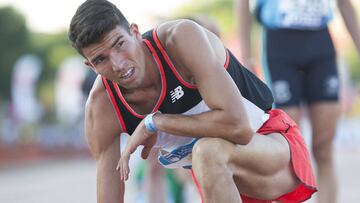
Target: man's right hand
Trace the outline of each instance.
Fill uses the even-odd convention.
[[[120,173],[120,178],[124,181],[128,180],[128,176],[130,172],[129,164],[130,156],[137,148],[138,146],[143,145],[144,147],[142,151],[141,155],[143,159],[147,159],[149,155],[152,148],[156,142],[157,136],[157,132],[153,133],[149,133],[146,129],[145,127],[144,120],[142,120],[137,127],[131,136],[129,136],[125,149],[122,154],[116,168]]]

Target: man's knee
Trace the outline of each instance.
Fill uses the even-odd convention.
[[[332,159],[332,152],[333,148],[332,146],[332,142],[327,143],[325,142],[323,143],[313,144],[312,148],[314,159],[319,163],[327,163],[331,161]]]
[[[218,168],[221,167],[225,167],[229,159],[229,153],[227,149],[225,147],[229,144],[228,141],[218,138],[203,138],[198,140],[196,144],[194,146],[192,152],[192,159],[193,165],[197,165],[208,168],[214,167]]]

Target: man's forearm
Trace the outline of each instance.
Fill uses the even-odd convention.
[[[124,188],[125,190],[124,182],[120,181],[120,177],[114,178],[111,181],[110,179],[106,180],[100,175],[98,175],[97,178],[97,203],[124,203]]]
[[[238,0],[236,4],[236,11],[238,24],[239,40],[240,46],[239,44],[241,55],[241,61],[246,68],[248,68],[253,71],[254,63],[254,59],[252,55],[251,46],[251,39],[250,35],[251,35],[252,16],[249,9],[249,1],[247,0]]]
[[[124,191],[125,189],[124,182],[120,180],[120,173],[116,170],[116,166],[120,155],[120,146],[119,148],[120,138],[117,136],[113,143],[106,149],[99,154],[96,159],[97,173],[97,203],[124,203]]]
[[[360,27],[359,22],[357,17],[356,12],[350,0],[338,0],[338,6],[343,18],[348,31],[351,36],[359,54],[360,54]]]
[[[244,118],[242,122],[233,121],[226,119],[227,115],[223,111],[219,110],[213,110],[199,114],[188,116],[187,115],[169,114],[155,114],[154,119],[155,124],[159,130],[172,134],[181,136],[198,137],[213,137],[222,138],[238,144],[247,144],[250,140],[254,132],[251,129],[246,117]]]

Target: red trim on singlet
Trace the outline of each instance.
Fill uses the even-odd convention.
[[[226,48],[226,60],[224,66],[225,69],[227,69],[229,65],[230,60],[230,56],[228,55],[230,55],[228,50]]]
[[[122,128],[123,132],[127,132],[127,130],[125,124],[125,123],[118,107],[116,103],[116,101],[107,81],[105,77],[102,77],[103,82],[105,85],[106,90],[110,98],[112,105],[113,103],[113,107],[114,107],[119,120],[120,124]],[[116,86],[117,88],[117,85]]]
[[[195,89],[197,88],[196,85],[191,84],[185,81],[178,72],[171,61],[161,44],[156,34],[156,29],[153,29],[153,30],[152,34],[156,44],[165,59],[165,60],[173,72],[176,77],[182,84],[188,88]]]
[[[118,86],[115,82],[112,82],[115,88],[117,94],[121,101],[124,105],[130,112],[132,114],[136,117],[139,118],[143,118],[144,116],[137,114],[126,101],[121,92]]]
[[[157,103],[152,112],[156,112],[162,103],[166,95],[167,86],[166,85],[166,78],[163,66],[162,65],[161,61],[154,48],[151,44],[147,39],[144,39],[145,44],[146,44],[152,53],[156,60],[157,64],[158,65],[161,76],[162,84],[162,90],[161,95],[158,102]]]
[[[157,103],[156,104],[152,111],[152,112],[156,112],[162,103],[166,95],[166,90],[167,88],[166,83],[166,79],[162,64],[154,48],[153,48],[148,40],[144,39],[144,42],[148,47],[152,53],[157,63],[161,77],[162,87],[161,93]],[[143,115],[139,114],[135,111],[132,108],[127,102],[123,96],[117,84],[113,82],[117,94],[123,104],[124,104],[125,108],[127,108],[131,114],[138,118],[142,119],[147,115]]]
[[[153,28],[152,34],[156,44],[165,59],[165,60],[177,78],[182,84],[188,88],[195,89],[197,88],[197,86],[193,84],[191,84],[185,81],[179,73],[173,64],[171,60],[167,54],[162,46],[160,41],[157,36],[156,31],[157,28],[155,28],[154,30]],[[229,64],[230,59],[229,54],[227,49],[226,52],[226,60],[224,65],[225,69],[227,69]]]

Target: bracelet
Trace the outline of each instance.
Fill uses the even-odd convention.
[[[153,116],[157,113],[158,113],[158,111],[147,115],[145,118],[144,124],[145,124],[146,129],[149,133],[153,133],[158,131],[158,130],[155,125],[153,120]]]

